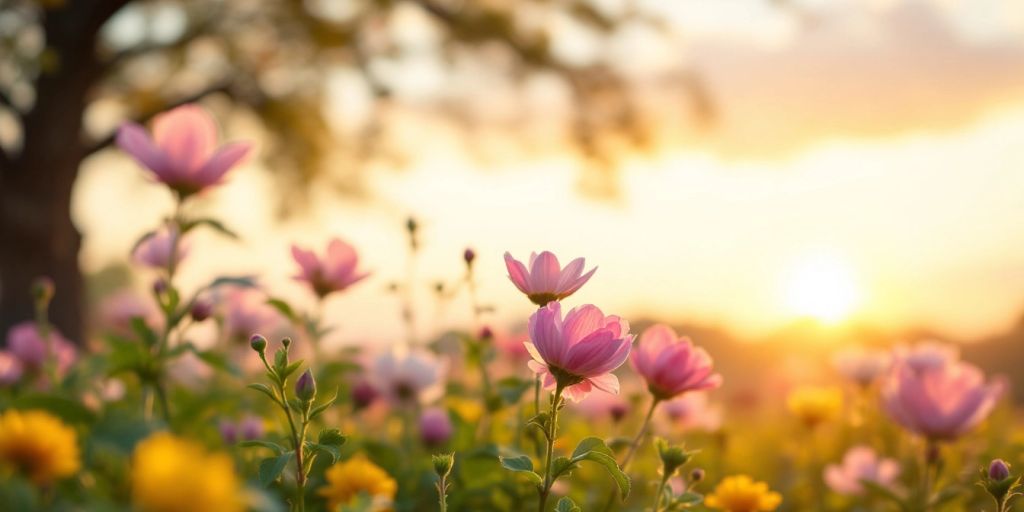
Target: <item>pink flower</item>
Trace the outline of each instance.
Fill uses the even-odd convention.
[[[242,161],[250,151],[251,145],[247,143],[230,143],[217,148],[217,128],[213,119],[206,111],[196,104],[181,106],[156,116],[153,122],[153,139],[148,135],[143,127],[134,123],[125,123],[119,129],[116,142],[120,148],[129,154],[141,165],[149,170],[157,180],[165,184],[183,197],[199,192],[207,187],[221,183],[229,170]]]
[[[10,353],[19,360],[24,369],[32,371],[40,371],[47,362],[48,355],[54,359],[58,374],[62,375],[68,371],[76,358],[76,350],[71,342],[65,338],[56,328],[50,327],[49,342],[40,333],[35,323],[31,321],[25,321],[14,326],[8,331],[7,346]]]
[[[587,396],[593,388],[615,394],[619,392],[619,381],[611,372],[623,364],[628,357],[633,338],[628,332],[629,328],[628,322],[617,316],[605,316],[600,309],[592,305],[586,305],[571,309],[563,321],[560,303],[551,302],[536,311],[529,319],[529,330],[531,342],[524,343],[533,358],[528,364],[531,369],[542,377],[545,388],[563,387],[566,397],[578,402]]]
[[[122,336],[131,336],[133,332],[132,321],[137,318],[142,320],[154,330],[162,324],[162,317],[154,304],[133,291],[128,289],[123,289],[105,298],[100,307],[100,316],[103,326]]]
[[[717,431],[721,428],[723,420],[723,413],[721,407],[711,405],[708,398],[708,394],[704,392],[696,392],[684,394],[666,401],[662,404],[660,410],[669,428],[676,427],[685,431],[694,430],[713,432]]]
[[[619,422],[629,413],[631,408],[629,402],[620,394],[613,394],[600,391],[596,391],[589,395],[577,405],[577,409],[589,420],[594,421],[598,421],[610,418],[614,422]]]
[[[668,399],[689,391],[699,391],[712,389],[722,386],[722,376],[713,372],[712,359],[704,349],[693,346],[692,342],[686,337],[679,338],[669,326],[659,324],[646,329],[640,337],[636,349],[632,351],[631,361],[634,368],[645,380],[651,393],[659,400]]]
[[[395,405],[404,405],[429,403],[440,397],[444,391],[444,377],[447,367],[431,353],[420,350],[404,350],[400,348],[394,348],[376,357],[372,363],[370,378],[382,396]]]
[[[133,257],[136,262],[149,267],[159,269],[165,269],[169,267],[173,256],[174,264],[178,265],[187,255],[189,251],[189,245],[184,237],[178,239],[175,251],[175,241],[179,236],[178,231],[174,228],[165,227],[148,235],[139,242],[133,251]]]
[[[888,369],[891,363],[891,358],[888,352],[860,347],[853,347],[838,351],[833,358],[833,364],[839,373],[844,377],[863,387],[869,386]]]
[[[931,340],[918,343],[911,347],[904,345],[899,346],[894,349],[894,357],[900,359],[913,368],[921,371],[934,368],[940,368],[959,359],[959,350],[954,346]]]
[[[584,285],[596,271],[596,267],[585,274],[581,274],[584,268],[585,262],[584,258],[576,258],[562,269],[557,258],[552,252],[545,251],[539,254],[531,253],[529,264],[529,269],[521,262],[513,258],[507,251],[504,256],[509,277],[513,284],[535,304],[543,306],[550,302],[563,299],[571,295]]]
[[[318,296],[323,297],[333,292],[343,290],[355,283],[367,277],[369,273],[357,271],[358,255],[353,247],[340,239],[334,238],[329,243],[322,259],[313,252],[293,245],[291,249],[293,258],[300,267],[300,274],[294,278],[306,282]]]
[[[864,491],[862,482],[866,481],[875,483],[883,487],[890,487],[900,474],[900,466],[895,460],[887,458],[881,459],[871,448],[864,446],[856,446],[849,449],[844,456],[841,465],[828,465],[824,471],[824,482],[835,492],[846,495],[861,495]]]
[[[997,382],[986,384],[984,376],[977,367],[951,357],[939,358],[926,358],[927,365],[911,351],[898,357],[884,383],[881,392],[882,405],[892,419],[908,430],[933,440],[952,440],[966,433],[989,415],[1004,387]],[[929,349],[930,354],[939,354]]]
[[[434,446],[442,444],[448,441],[451,437],[454,429],[448,413],[445,409],[435,407],[424,410],[419,419],[420,436],[423,443],[429,446]]]
[[[275,310],[269,305],[263,292],[252,288],[229,288],[226,292],[223,309],[223,330],[228,340],[245,341],[254,333],[274,330],[279,319]]]
[[[0,350],[0,386],[8,386],[18,382],[21,378],[24,372],[23,366],[20,360],[8,351]]]

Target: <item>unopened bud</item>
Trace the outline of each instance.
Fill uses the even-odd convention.
[[[483,326],[480,330],[478,334],[479,339],[483,341],[491,341],[494,337],[494,333],[492,329],[488,326]]]
[[[55,293],[55,285],[52,279],[42,275],[34,280],[31,286],[31,294],[37,303],[48,304],[52,299]]]
[[[158,278],[153,284],[153,290],[155,294],[160,295],[164,294],[167,290],[168,286],[167,282],[162,278]]]
[[[250,345],[253,350],[257,352],[263,354],[267,346],[267,342],[266,338],[258,334],[253,334],[250,339]]]
[[[366,408],[375,401],[379,394],[376,388],[367,381],[363,380],[358,382],[353,386],[351,394],[354,406],[358,410]]]
[[[286,350],[291,346],[292,341],[290,337],[284,337],[281,342],[283,346]]]
[[[475,251],[471,248],[466,248],[463,255],[464,260],[467,266],[471,266],[476,257]]]
[[[203,299],[198,299],[193,303],[190,314],[193,320],[197,322],[202,322],[211,316],[213,309],[213,304],[209,300]]]
[[[310,402],[315,398],[316,392],[316,382],[311,372],[308,368],[299,378],[296,382],[295,389],[295,396],[304,402]]]
[[[691,459],[691,454],[685,451],[682,446],[673,446],[663,439],[659,438],[654,441],[663,464],[665,476],[674,474],[676,470],[687,463]]]
[[[694,484],[702,481],[705,477],[705,471],[700,468],[696,468],[691,471],[690,476],[690,482]]]
[[[448,454],[437,454],[432,456],[432,461],[435,473],[441,478],[446,478],[450,473],[454,464],[454,453]]]
[[[1010,475],[1010,469],[1008,464],[1001,459],[996,459],[991,461],[988,471],[988,478],[994,481],[1001,481],[1007,479]]]

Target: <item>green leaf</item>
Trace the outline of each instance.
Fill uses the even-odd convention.
[[[297,371],[303,362],[304,361],[300,360],[291,363],[284,367],[280,374],[281,379],[286,379],[292,374]]]
[[[212,289],[222,286],[229,285],[247,288],[256,287],[255,276],[225,276],[217,278],[208,285],[207,288]]]
[[[193,347],[193,351],[197,357],[211,367],[229,374],[237,376],[241,374],[239,370],[224,354],[212,350],[202,351],[198,350]]]
[[[562,476],[568,476],[568,472],[576,467],[576,463],[569,459],[561,455],[552,462],[552,479],[556,479]]]
[[[545,412],[536,415],[528,420],[527,425],[532,426],[539,429],[546,437],[548,432],[549,413]]]
[[[19,397],[13,402],[13,407],[17,409],[41,409],[51,413],[63,420],[70,423],[93,423],[96,419],[95,413],[77,401],[58,396],[43,394],[31,394]]]
[[[309,419],[314,419],[330,407],[337,399],[338,395],[338,391],[336,388],[334,394],[328,399],[322,403],[312,408],[309,415]]]
[[[296,323],[299,321],[299,317],[290,305],[282,299],[271,298],[267,300],[267,304],[271,306],[292,322]]]
[[[268,486],[275,481],[285,468],[287,464],[292,457],[291,452],[289,452],[278,456],[264,459],[260,462],[258,471],[260,483],[264,486]]]
[[[307,442],[306,445],[306,449],[310,451],[323,453],[330,457],[332,465],[340,458],[340,450],[338,446]]]
[[[612,456],[613,452],[608,448],[603,439],[595,437],[587,437],[580,441],[572,453],[572,458],[575,459],[582,457],[587,453],[595,451]]]
[[[238,446],[245,447],[260,447],[269,449],[276,453],[274,455],[281,455],[285,453],[286,449],[277,443],[261,440],[246,440],[238,443]]]
[[[504,402],[510,406],[519,402],[523,394],[533,386],[533,382],[515,377],[507,377],[497,381],[497,392]]]
[[[278,399],[274,392],[266,385],[261,383],[252,383],[247,385],[247,388],[257,390],[271,398],[275,403],[279,403]]]
[[[683,508],[695,506],[702,503],[704,498],[701,494],[688,491],[686,491],[675,498],[672,502],[674,506],[679,506]]]
[[[870,480],[861,480],[861,484],[868,493],[877,497],[888,500],[895,504],[902,510],[906,511],[910,510],[910,505],[904,499],[888,488]]]
[[[333,428],[326,428],[321,430],[318,437],[318,443],[321,444],[340,447],[346,443],[347,439],[344,435],[342,435],[339,429]]]
[[[512,457],[503,457],[499,456],[499,463],[506,469],[526,475],[534,484],[541,485],[543,481],[540,475],[534,472],[532,460],[527,455]]]
[[[582,512],[580,507],[575,504],[569,497],[562,497],[558,502],[555,508],[555,512]]]
[[[630,489],[630,479],[626,473],[621,470],[613,457],[600,451],[588,451],[578,459],[595,462],[605,467],[615,482],[618,487],[623,501],[628,496]],[[577,461],[577,457],[572,460]]]
[[[238,239],[239,237],[235,232],[227,228],[223,223],[218,220],[210,218],[200,218],[184,222],[182,228],[182,233],[186,233],[195,228],[201,226],[207,226],[219,233],[233,239]]]
[[[142,317],[132,317],[130,321],[130,326],[132,331],[146,347],[150,347],[154,346],[158,340],[156,333],[148,326]]]

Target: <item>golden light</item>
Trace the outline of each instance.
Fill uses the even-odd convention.
[[[849,264],[839,258],[827,255],[815,255],[799,262],[788,275],[785,284],[785,304],[794,313],[801,316],[810,317],[826,323],[835,323],[845,319],[852,313],[861,299],[861,294],[853,271]]]

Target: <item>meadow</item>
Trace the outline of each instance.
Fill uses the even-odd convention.
[[[176,280],[181,267],[203,268],[194,254],[194,232],[207,231],[229,238],[238,236],[218,219],[198,216],[195,207],[255,150],[251,142],[220,142],[216,120],[199,105],[184,105],[157,116],[150,126],[124,124],[115,142],[154,183],[175,197],[175,207],[125,255],[150,293],[120,293],[101,297],[95,337],[69,341],[47,319],[51,300],[62,291],[43,275],[23,294],[36,313],[8,331],[0,360],[0,500],[5,511],[62,510],[172,512],[289,511],[703,511],[1010,511],[1020,488],[1021,435],[1007,382],[962,359],[956,345],[925,339],[882,345],[841,345],[816,361],[825,377],[778,386],[763,382],[755,394],[725,393],[730,381],[751,378],[728,370],[731,356],[706,349],[699,336],[660,323],[630,322],[595,304],[577,302],[574,293],[603,276],[579,254],[504,254],[508,285],[536,310],[516,325],[492,325],[475,283],[479,256],[472,248],[451,257],[462,278],[438,288],[438,296],[467,296],[472,323],[433,339],[401,339],[382,345],[321,346],[338,320],[322,313],[322,304],[375,279],[343,233],[325,233],[319,248],[283,244],[265,250],[292,251],[291,273],[318,305],[306,310],[283,299],[254,275],[210,275],[206,286],[184,287]],[[412,254],[421,242],[415,218],[404,226]],[[768,352],[758,363],[763,367],[779,366],[793,354]],[[397,297],[422,282],[394,283]],[[401,317],[412,319],[414,304],[405,301]]]

